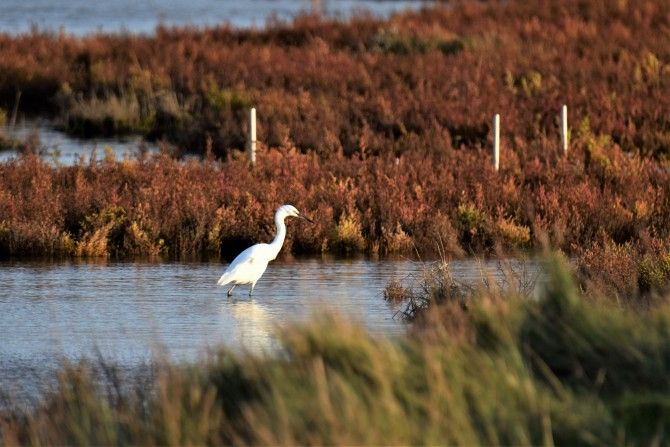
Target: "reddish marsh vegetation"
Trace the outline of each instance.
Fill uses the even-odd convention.
[[[400,16],[382,22],[362,17],[344,25],[306,16],[289,25],[276,25],[266,30],[236,31],[224,27],[210,30],[158,29],[155,36],[101,35],[81,38],[36,33],[17,37],[0,36],[0,107],[10,111],[20,90],[22,113],[51,113],[70,131],[85,135],[134,131],[169,140],[190,151],[203,151],[210,136],[217,155],[243,146],[245,110],[253,104],[259,108],[259,138],[272,147],[288,144],[326,156],[338,151],[370,153],[443,152],[455,147],[485,145],[491,116],[501,112],[507,149],[518,151],[534,139],[556,136],[556,115],[562,103],[569,103],[572,122],[588,117],[595,133],[608,135],[622,148],[660,156],[669,154],[670,128],[665,112],[670,108],[670,36],[669,0],[624,2],[570,0],[562,2],[463,2]]]
[[[318,216],[318,224],[293,230],[289,244],[293,252],[430,252],[440,244],[448,254],[512,252],[549,244],[576,255],[605,246],[647,246],[668,237],[670,230],[668,154],[670,125],[665,116],[670,100],[670,48],[667,44],[670,4],[666,1],[616,2],[571,0],[564,2],[468,2],[399,16],[384,22],[361,18],[342,24],[309,17],[261,31],[158,29],[155,36],[101,35],[79,38],[57,35],[0,36],[0,105],[8,110],[22,91],[20,111],[53,114],[69,131],[86,134],[136,131],[166,139],[196,153],[209,146],[228,161],[183,164],[166,158],[55,169],[31,158],[1,166],[0,251],[3,255],[34,254],[116,255],[167,253],[171,255],[233,254],[252,241],[271,238],[273,209],[286,201]],[[246,109],[254,103],[259,109],[259,137],[264,143],[254,172],[229,149],[243,146]],[[487,150],[490,118],[495,111],[503,114],[503,150],[500,174],[492,171]],[[561,103],[570,104],[572,142],[568,159],[559,158],[556,119]]]
[[[670,174],[660,161],[624,154],[617,145],[584,132],[574,137],[574,148],[567,159],[555,157],[545,140],[523,150],[524,157],[510,157],[499,173],[493,172],[483,151],[452,151],[440,157],[408,153],[397,164],[395,157],[382,156],[366,158],[337,155],[321,160],[314,153],[303,154],[293,148],[261,151],[256,168],[250,171],[245,160],[179,162],[164,156],[137,161],[118,161],[55,168],[31,155],[0,166],[0,253],[6,256],[28,254],[125,255],[169,254],[174,256],[234,254],[254,240],[270,240],[274,231],[271,217],[276,206],[288,202],[316,217],[316,225],[300,223],[289,226],[288,250],[298,253],[336,252],[353,253],[431,252],[439,245],[450,255],[507,253],[550,244],[576,255],[596,243],[633,244],[668,238],[670,229]]]

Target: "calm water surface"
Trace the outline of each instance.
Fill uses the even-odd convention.
[[[233,297],[226,297],[226,289],[217,287],[216,282],[226,266],[219,263],[82,262],[0,262],[0,389],[16,396],[30,395],[51,379],[60,360],[102,356],[106,360],[128,369],[147,363],[158,354],[177,361],[194,361],[205,356],[210,348],[223,344],[231,348],[268,352],[276,346],[274,335],[276,328],[331,309],[366,326],[375,335],[394,335],[403,333],[406,325],[393,317],[396,310],[384,301],[382,289],[393,278],[404,279],[408,285],[418,277],[425,264],[406,260],[390,261],[351,260],[340,261],[309,259],[272,262],[250,298],[246,288],[237,288]],[[474,282],[486,271],[495,276],[497,263],[492,261],[482,265],[474,261],[457,261],[450,264],[455,277],[464,282]]]
[[[30,31],[34,25],[41,30],[57,31],[62,27],[65,32],[80,35],[99,31],[112,32],[152,33],[158,24],[175,25],[209,26],[225,23],[235,27],[263,27],[270,18],[290,20],[300,13],[312,10],[315,4],[327,16],[345,19],[357,11],[364,10],[376,16],[384,17],[406,9],[417,9],[427,2],[420,1],[384,0],[322,0],[317,2],[306,0],[163,0],[118,0],[112,1],[90,0],[1,0],[0,5],[0,32],[19,33]]]
[[[143,140],[140,136],[131,136],[112,138],[100,138],[82,139],[70,136],[63,132],[53,129],[48,123],[36,121],[22,121],[13,127],[7,126],[0,126],[0,132],[19,140],[24,141],[31,138],[37,138],[39,142],[39,155],[45,161],[55,165],[71,166],[82,161],[88,163],[93,156],[99,161],[105,159],[110,153],[117,160],[137,158],[143,150],[150,155],[159,151],[157,144]],[[15,150],[0,151],[0,162],[8,161],[19,157],[19,153]]]

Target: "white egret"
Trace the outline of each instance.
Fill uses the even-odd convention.
[[[268,263],[276,258],[284,242],[286,234],[286,226],[284,222],[285,218],[290,217],[300,217],[312,223],[312,220],[303,215],[293,205],[283,205],[277,209],[274,218],[277,231],[275,238],[270,244],[262,243],[254,245],[246,249],[237,256],[227,268],[218,281],[217,285],[222,286],[228,284],[233,284],[227,293],[230,297],[233,290],[237,285],[251,285],[249,295],[251,296],[256,283],[266,270]]]

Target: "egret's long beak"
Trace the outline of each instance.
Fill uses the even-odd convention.
[[[314,221],[306,216],[302,214],[299,214],[298,217],[299,217],[313,224],[314,224]]]

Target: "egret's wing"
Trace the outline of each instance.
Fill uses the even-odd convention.
[[[255,258],[254,253],[255,245],[245,250],[236,257],[226,269],[216,284],[220,285],[224,285],[236,279],[240,273],[252,267]]]

